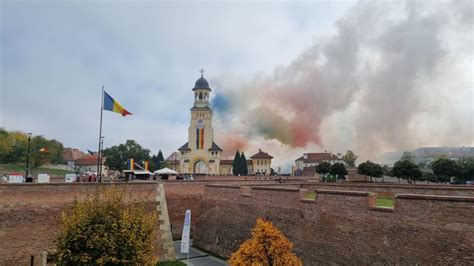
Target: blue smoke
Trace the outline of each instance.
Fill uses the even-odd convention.
[[[223,95],[221,94],[216,94],[216,95],[212,101],[211,102],[211,106],[215,112],[216,111],[218,113],[223,114],[227,113],[230,109],[231,105],[230,100]]]

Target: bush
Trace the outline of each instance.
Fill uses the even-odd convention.
[[[57,239],[57,257],[60,265],[96,264],[100,265],[111,264],[155,264],[157,259],[154,253],[154,232],[156,228],[156,213],[146,214],[144,203],[139,202],[125,203],[123,192],[112,189],[100,191],[94,196],[89,196],[82,202],[74,201],[72,209],[68,213],[63,212],[60,233]]]
[[[271,222],[265,221],[262,219],[257,219],[257,223],[252,232],[252,238],[246,241],[240,246],[239,250],[233,253],[229,261],[230,265],[302,265],[301,260],[291,251],[293,247],[293,243],[288,240]]]

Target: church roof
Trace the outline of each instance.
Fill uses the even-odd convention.
[[[222,149],[214,142],[212,142],[212,147],[208,150],[217,150],[222,151]]]
[[[190,150],[189,145],[188,147],[188,142],[187,142],[179,148],[177,149],[181,151],[182,150]]]
[[[212,109],[208,106],[205,106],[201,107],[193,106],[191,109],[191,111],[196,110],[210,110]]]
[[[198,89],[206,89],[211,90],[209,86],[208,82],[203,76],[202,74],[201,77],[195,82],[195,86],[194,86],[193,90]]]
[[[272,159],[273,157],[269,155],[270,154],[264,152],[260,149],[258,150],[260,151],[249,158],[256,159]]]

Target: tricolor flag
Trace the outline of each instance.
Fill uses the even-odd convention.
[[[203,149],[204,147],[204,128],[197,128],[196,131],[196,148],[199,149]]]
[[[133,114],[128,111],[116,101],[105,91],[104,92],[104,107],[103,105],[104,110],[120,113],[122,116],[131,115]]]

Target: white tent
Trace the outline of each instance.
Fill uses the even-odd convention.
[[[167,168],[163,168],[163,169],[158,170],[154,172],[154,174],[163,175],[176,175],[179,173],[171,169]]]

